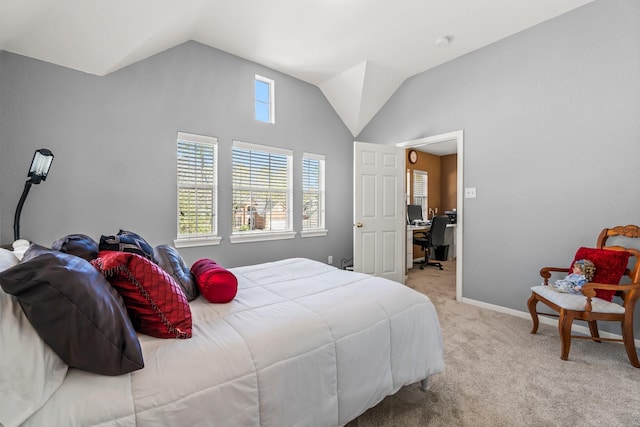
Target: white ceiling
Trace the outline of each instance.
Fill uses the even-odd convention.
[[[0,49],[93,74],[102,76],[189,40],[194,40],[285,73],[318,86],[355,137],[406,78],[578,7],[594,0],[223,0],[0,0]],[[439,47],[434,42],[440,37],[450,37],[449,46]]]
[[[457,153],[457,139],[452,140],[444,141],[421,146],[415,147],[415,149],[429,153],[438,156],[443,156]]]

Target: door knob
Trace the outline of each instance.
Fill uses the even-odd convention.
[[[363,224],[359,222],[355,225],[359,228],[362,228],[363,226]]]

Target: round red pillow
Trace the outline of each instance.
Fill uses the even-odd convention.
[[[231,301],[235,296],[237,292],[237,278],[229,271],[210,259],[200,259],[193,264],[191,268],[191,273],[195,276],[196,283],[200,292],[207,301],[214,303],[226,303]]]

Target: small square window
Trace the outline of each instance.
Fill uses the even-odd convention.
[[[275,123],[274,116],[274,81],[255,74],[255,119],[267,123]]]

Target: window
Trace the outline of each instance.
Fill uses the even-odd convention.
[[[307,153],[303,153],[302,166],[302,197],[303,203],[302,216],[302,236],[306,237],[326,235],[325,224],[325,158],[321,155]]]
[[[233,221],[231,243],[250,241],[281,239],[296,237],[292,229],[291,207],[292,203],[292,152],[287,150],[234,141],[232,151]]]
[[[179,132],[177,138],[177,203],[178,215],[177,238],[174,242],[175,247],[185,247],[219,243],[220,239],[217,235],[217,139],[212,137],[183,133]]]
[[[268,123],[275,123],[274,114],[274,81],[258,75],[255,75],[255,116],[256,120]]]
[[[413,204],[420,205],[422,206],[422,216],[425,220],[429,217],[427,216],[428,200],[428,173],[424,171],[414,170],[413,173]]]

